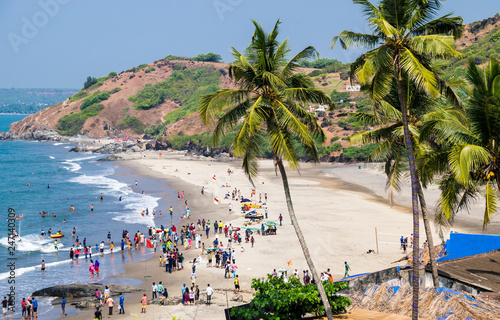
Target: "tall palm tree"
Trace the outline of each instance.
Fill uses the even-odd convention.
[[[362,132],[350,137],[351,143],[381,143],[369,156],[366,161],[379,160],[385,161],[385,171],[387,178],[386,187],[389,191],[389,199],[392,207],[394,190],[400,193],[404,168],[408,164],[405,160],[406,150],[397,84],[393,83],[390,93],[382,100],[375,103],[373,109],[368,112],[357,112],[353,114],[360,121],[367,125],[379,126],[379,128]],[[447,93],[437,98],[432,98],[426,93],[418,90],[407,78],[404,82],[408,94],[407,101],[409,126],[417,162],[417,172],[421,177],[424,188],[432,180],[434,167],[430,170],[426,167],[422,168],[421,164],[428,156],[431,149],[434,153],[442,144],[428,135],[425,140],[419,138],[422,125],[426,119],[434,119],[443,113],[460,112],[464,106],[458,94],[451,87],[465,88],[466,86],[461,78],[449,77],[439,85],[439,90]],[[429,247],[429,255],[434,287],[439,285],[433,237],[427,212],[427,208],[423,192],[419,192],[420,205]]]
[[[434,19],[437,12],[441,7],[440,0],[381,0],[378,7],[366,0],[353,0],[355,4],[360,4],[370,26],[373,30],[373,34],[364,34],[344,31],[333,39],[333,46],[338,40],[344,49],[359,46],[367,48],[369,51],[361,55],[351,66],[351,76],[355,76],[361,84],[370,83],[370,92],[376,102],[382,100],[388,95],[393,83],[397,83],[398,93],[403,125],[404,138],[409,160],[411,177],[414,243],[413,247],[413,300],[412,319],[418,319],[419,276],[419,210],[418,205],[419,193],[423,194],[416,168],[415,154],[409,127],[407,101],[408,93],[405,88],[403,79],[406,77],[415,84],[418,89],[435,96],[439,93],[437,87],[442,80],[432,71],[431,62],[432,58],[437,57],[444,58],[461,57],[453,47],[454,38],[461,35],[463,27],[462,18],[449,15]]]
[[[312,81],[303,74],[295,72],[300,60],[319,56],[313,47],[307,47],[287,61],[290,50],[287,39],[280,43],[277,41],[280,21],[278,20],[270,33],[266,34],[259,23],[252,21],[255,27],[251,42],[244,55],[232,47],[232,53],[235,59],[229,68],[229,75],[239,85],[238,90],[222,89],[213,94],[206,95],[200,99],[199,109],[201,118],[205,124],[209,124],[220,112],[225,112],[219,120],[214,131],[214,144],[218,143],[224,135],[242,121],[242,125],[231,144],[235,154],[243,157],[242,167],[252,183],[258,172],[258,159],[263,144],[267,138],[271,146],[274,162],[282,177],[286,200],[290,217],[308,265],[316,282],[328,319],[333,319],[330,305],[322,284],[311,258],[309,250],[299,225],[294,211],[284,163],[285,160],[292,170],[298,168],[298,161],[292,139],[298,139],[312,160],[317,162],[319,158],[314,139],[324,140],[325,136],[315,117],[302,108],[304,103],[332,104],[330,98],[320,90],[316,89]]]
[[[500,187],[500,62],[492,58],[489,64],[482,71],[471,59],[467,72],[467,77],[473,87],[470,98],[466,104],[465,114],[444,115],[427,121],[423,129],[424,135],[433,134],[446,143],[448,147],[430,156],[427,162],[438,171],[446,173],[439,187],[442,192],[439,202],[437,220],[443,222],[451,222],[458,211],[465,208],[482,193],[485,199],[485,208],[483,225],[485,229],[493,214],[497,212]]]

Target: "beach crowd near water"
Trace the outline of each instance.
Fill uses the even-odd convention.
[[[262,173],[253,185],[236,163],[215,162],[207,160],[188,160],[182,153],[145,151],[141,154],[123,154],[120,164],[129,173],[120,188],[134,193],[113,192],[100,188],[95,189],[93,196],[75,204],[73,195],[61,193],[66,213],[46,210],[36,216],[46,216],[37,224],[39,237],[43,227],[43,249],[72,261],[68,266],[47,260],[50,256],[42,254],[35,269],[38,274],[60,272],[74,277],[81,276],[82,282],[111,284],[132,282],[142,291],[129,293],[96,290],[93,298],[99,310],[78,312],[73,308],[69,297],[59,297],[50,303],[59,313],[71,318],[108,317],[112,314],[131,319],[142,311],[144,319],[159,317],[194,317],[195,312],[202,312],[205,319],[220,319],[224,308],[251,301],[252,295],[251,283],[254,278],[264,279],[270,274],[284,278],[297,277],[304,283],[315,283],[305,261],[290,221],[281,183],[270,162],[261,161]],[[373,234],[373,225],[388,233],[411,236],[407,226],[411,218],[406,209],[388,206],[369,195],[355,190],[345,189],[322,171],[327,169],[304,164],[300,174],[291,173],[290,182],[296,212],[322,280],[338,280],[353,274],[383,269],[402,257],[398,235],[383,245],[378,255],[368,254],[375,246],[367,240],[367,234]],[[115,212],[134,196],[139,200],[148,201],[152,194],[160,199],[132,210],[126,216]],[[33,297],[28,293],[19,299],[26,298],[26,316],[34,318]],[[56,313],[40,315],[49,305],[40,306],[37,300],[38,318],[46,319]],[[92,178],[87,174],[85,187],[103,180],[111,184],[106,178]],[[117,272],[114,256],[121,257],[124,265]],[[45,183],[45,190],[58,191],[57,183],[50,183],[50,190]],[[349,173],[365,176],[370,174],[361,170]],[[83,220],[74,224],[74,213]],[[134,260],[138,253],[148,260]],[[59,231],[64,237],[52,239]],[[167,180],[168,188],[162,185]],[[163,193],[154,193],[162,188]]]

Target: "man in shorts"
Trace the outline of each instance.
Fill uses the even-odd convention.
[[[235,290],[235,294],[238,293],[239,293],[240,289],[240,287],[238,275],[237,274],[234,280]]]
[[[211,303],[211,299],[214,292],[212,288],[211,289],[210,284],[208,284],[207,287],[206,291],[207,295],[207,304],[210,305]]]
[[[38,319],[37,314],[38,302],[36,298],[34,297],[32,297],[32,313],[33,319]]]
[[[6,297],[4,296],[3,300],[2,301],[2,307],[4,317],[6,314],[7,316],[8,305],[8,301]]]

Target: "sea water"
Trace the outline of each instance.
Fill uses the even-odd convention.
[[[13,286],[18,317],[21,300],[36,290],[55,285],[79,282],[90,283],[106,281],[111,276],[120,273],[124,264],[145,259],[151,256],[151,249],[145,249],[120,252],[121,232],[125,229],[132,234],[138,231],[146,232],[148,226],[170,223],[166,220],[162,221],[152,215],[153,210],[162,207],[165,213],[168,209],[167,203],[160,202],[159,191],[167,191],[171,196],[170,200],[174,200],[174,193],[163,180],[134,176],[132,170],[118,167],[112,162],[98,161],[103,155],[67,152],[75,145],[61,142],[0,141],[0,299],[9,294]],[[89,270],[90,260],[82,254],[78,260],[70,260],[69,250],[76,241],[71,232],[76,226],[76,235],[82,243],[85,238],[87,245],[92,246],[92,260],[98,259],[100,264],[100,275],[91,277]],[[20,241],[16,240],[14,249],[10,248],[8,221],[9,209],[24,217],[16,221],[16,230],[20,235]],[[47,235],[41,236],[42,228],[46,234],[50,228],[54,234],[58,229],[64,233],[64,237],[57,239],[58,249],[54,248],[54,240]],[[39,316],[53,308],[49,299],[39,299]],[[102,241],[106,241],[104,254],[97,254],[94,247]],[[107,238],[108,231],[115,246],[112,255]],[[148,208],[149,215],[142,216],[140,212]],[[46,271],[41,271],[42,259],[46,265]],[[10,270],[9,263],[15,263],[15,270]],[[43,211],[50,213],[44,217],[39,213]],[[94,211],[90,211],[90,205],[94,205]],[[105,196],[102,202],[100,198],[101,193]],[[140,180],[137,188],[135,180]],[[69,210],[73,204],[75,211]]]

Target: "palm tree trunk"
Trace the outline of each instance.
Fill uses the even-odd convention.
[[[423,191],[420,181],[418,181],[418,191],[420,203],[422,211],[422,216],[423,220],[428,243],[430,262],[434,287],[438,287],[439,285],[438,273],[436,260],[435,251],[433,240],[432,230],[431,230],[429,221],[427,208]]]
[[[320,278],[314,265],[310,255],[309,250],[306,243],[299,225],[294,211],[289,188],[286,172],[281,158],[276,160],[282,179],[285,193],[288,210],[290,217],[303,252],[308,266],[311,271],[312,275],[315,280],[321,299],[325,308],[326,315],[328,320],[332,320],[333,316],[330,304],[322,283]]]
[[[412,198],[413,222],[413,246],[412,250],[413,254],[412,268],[413,284],[413,299],[412,320],[418,320],[419,286],[419,272],[420,268],[419,264],[419,223],[418,182],[419,182],[416,170],[416,164],[413,146],[411,142],[411,136],[409,130],[407,108],[402,75],[401,62],[397,59],[398,79],[398,87],[402,116],[404,130],[405,144],[407,148],[411,176]]]

